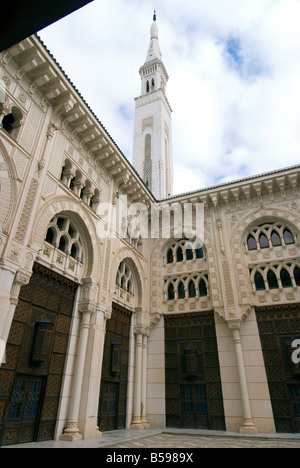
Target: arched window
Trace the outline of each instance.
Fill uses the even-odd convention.
[[[187,261],[193,260],[194,256],[193,251],[191,248],[186,248],[186,257]]]
[[[45,239],[49,244],[53,245],[55,244],[56,236],[56,232],[54,227],[50,227],[47,232],[46,239]]]
[[[300,286],[300,269],[297,265],[294,269],[294,275],[295,281],[297,286]]]
[[[13,124],[15,123],[15,119],[12,113],[8,114],[3,118],[1,126],[10,134],[13,128]]]
[[[13,105],[11,112],[3,117],[1,124],[2,127],[14,138],[16,138],[18,134],[21,124],[22,118],[23,120],[23,115],[21,111],[18,107],[14,106]]]
[[[150,91],[150,85],[149,81],[147,81],[146,86],[146,92],[149,93]]]
[[[249,235],[248,238],[247,242],[248,246],[248,250],[250,251],[257,250],[257,245],[256,241],[253,236]]]
[[[272,270],[271,270],[268,272],[267,279],[270,291],[272,289],[278,289],[279,287],[277,278],[275,272]]]
[[[261,291],[266,289],[264,280],[262,274],[260,272],[256,272],[254,279],[255,283],[255,286],[257,291]]]
[[[66,237],[64,236],[63,235],[60,239],[59,246],[59,250],[65,253],[67,253],[68,243],[68,241]]]
[[[185,299],[185,289],[184,285],[182,281],[180,281],[178,285],[178,299]]]
[[[131,268],[130,267],[124,260],[123,262],[121,262],[117,273],[116,280],[116,286],[120,287],[123,291],[125,291],[134,296],[135,292],[134,287],[134,282]]]
[[[259,238],[260,247],[261,249],[265,249],[269,248],[269,243],[268,239],[265,234],[261,234]]]
[[[123,276],[122,275],[121,282],[121,288],[124,290],[126,290],[126,278]]]
[[[276,231],[273,231],[271,237],[271,239],[273,247],[281,246],[282,244],[281,239],[279,235]]]
[[[199,283],[199,291],[200,297],[206,297],[208,294],[207,287],[206,283],[204,279],[201,279]]]
[[[75,224],[67,217],[58,215],[53,218],[49,227],[45,238],[45,242],[54,246],[54,247],[58,245],[58,249],[66,254],[70,253],[70,256],[78,261],[82,262],[83,249],[79,233],[77,229]]]
[[[283,289],[284,288],[289,288],[293,286],[292,283],[292,281],[290,275],[286,269],[284,268],[282,268],[280,275],[280,277]]]
[[[71,251],[70,256],[75,259],[79,259],[80,248],[79,247],[77,243],[74,243],[71,248]]]
[[[199,259],[203,259],[204,257],[204,253],[203,248],[200,248],[196,249],[196,258]]]
[[[133,285],[131,280],[129,280],[128,283],[127,287],[127,291],[131,294],[133,293]]]
[[[182,262],[183,260],[183,251],[181,247],[178,247],[176,255],[177,257],[177,262]]]
[[[174,261],[173,251],[171,247],[168,251],[167,256],[167,264],[172,264]]]
[[[284,241],[286,245],[294,244],[295,242],[294,238],[292,234],[289,229],[286,228],[284,231]]]
[[[175,292],[173,283],[171,283],[168,288],[168,300],[174,300],[175,298]]]
[[[189,298],[195,298],[196,296],[196,289],[195,284],[193,280],[190,280],[188,287],[189,294]]]

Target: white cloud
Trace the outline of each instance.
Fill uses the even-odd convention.
[[[164,61],[170,77],[167,93],[173,110],[174,185],[176,193],[195,190],[199,188],[298,163],[300,152],[300,30],[299,26],[300,8],[299,0],[193,0],[156,0],[161,47]],[[131,160],[133,132],[134,98],[140,94],[139,67],[145,62],[153,10],[147,0],[96,0],[84,8],[41,32],[41,37],[125,154]]]

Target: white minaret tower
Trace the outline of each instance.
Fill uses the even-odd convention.
[[[172,138],[172,125],[171,118],[172,110],[166,95],[166,87],[169,77],[162,61],[162,57],[158,39],[158,29],[155,11],[150,33],[151,36],[149,48],[145,64],[140,68],[139,72],[141,77],[142,85],[141,96],[135,99],[136,103],[134,136],[133,159],[133,164],[139,174],[156,198],[160,200],[172,196],[173,186]]]

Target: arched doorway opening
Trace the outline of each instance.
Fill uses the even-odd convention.
[[[138,301],[140,287],[137,279],[136,268],[133,261],[129,258],[123,260],[120,264],[118,268],[115,280],[115,292],[111,319],[107,321],[106,327],[101,384],[98,414],[98,423],[100,431],[104,432],[114,430],[125,429],[127,424],[129,375],[131,366],[130,359],[130,345],[132,338],[132,316]]]
[[[57,422],[72,320],[74,312],[74,305],[80,279],[85,274],[87,267],[87,240],[74,220],[76,215],[70,217],[65,213],[60,213],[51,220],[45,231],[42,247],[37,258],[29,284],[21,288],[6,347],[6,361],[0,368],[0,445],[9,445],[54,439]]]

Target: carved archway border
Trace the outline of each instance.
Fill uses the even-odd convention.
[[[234,229],[231,238],[231,246],[234,257],[236,281],[239,289],[240,305],[243,312],[244,321],[253,306],[253,302],[250,282],[248,288],[245,281],[249,274],[246,261],[243,243],[247,230],[257,223],[267,222],[271,220],[279,221],[283,221],[299,231],[300,227],[300,218],[292,213],[281,208],[264,208],[259,211],[254,211],[243,218]],[[239,279],[239,276],[244,279]]]
[[[222,290],[220,280],[220,267],[216,253],[216,247],[212,236],[206,228],[205,232],[204,247],[206,253],[209,272],[209,281],[211,292],[212,300],[215,312],[222,318],[225,318],[224,302],[222,294]],[[156,291],[152,293],[153,299],[155,296],[156,305],[155,309],[150,308],[154,317],[161,316],[161,309],[160,305],[163,301],[163,291],[162,287],[163,283],[163,279],[162,258],[163,254],[166,250],[176,239],[158,239],[154,245],[151,258],[152,274],[152,278],[156,285]],[[177,241],[181,241],[178,238]]]
[[[96,226],[84,209],[81,204],[66,198],[56,198],[56,199],[49,201],[40,211],[32,231],[31,239],[30,243],[32,248],[39,252],[43,244],[47,228],[52,218],[56,215],[62,213],[68,214],[71,218],[75,219],[79,229],[81,232],[83,237],[83,241],[86,246],[87,252],[87,265],[85,273],[85,276],[93,278],[94,282],[98,280],[101,262],[99,244],[96,231]]]
[[[288,211],[281,209],[265,208],[259,211],[254,211],[250,214],[243,218],[235,228],[232,235],[231,243],[233,248],[237,248],[241,246],[241,241],[243,238],[247,229],[252,225],[259,221],[268,221],[271,219],[277,218],[276,221],[282,221],[288,222],[298,230],[300,230],[300,217],[295,216],[294,214]]]

